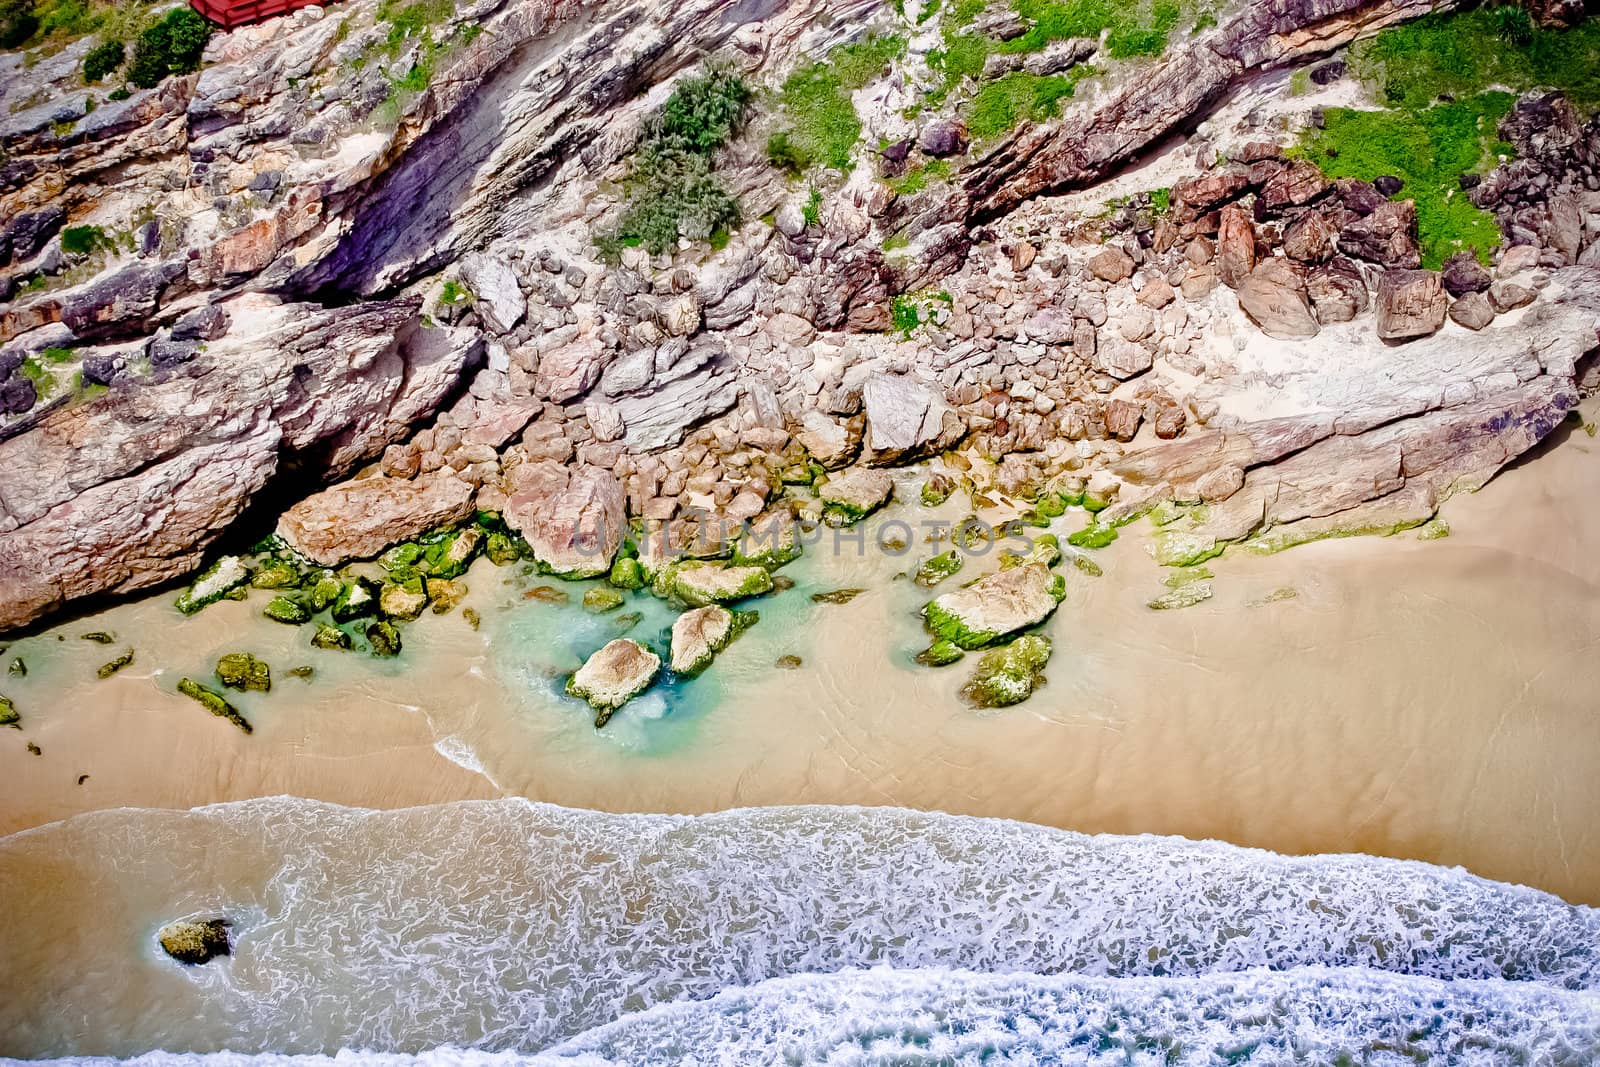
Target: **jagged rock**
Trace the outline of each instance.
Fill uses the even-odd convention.
[[[1211,171],[1193,178],[1185,179],[1174,184],[1171,193],[1174,202],[1188,208],[1194,215],[1198,215],[1237,197],[1250,187],[1250,178],[1245,170],[1224,169]]]
[[[622,440],[633,450],[646,451],[678,444],[690,428],[710,417],[724,413],[734,407],[740,394],[739,380],[721,359],[706,353],[703,362],[691,370],[682,362],[672,368],[673,374],[682,374],[646,393],[621,397],[614,401],[626,427]]]
[[[603,727],[615,712],[650,686],[660,669],[661,661],[658,655],[638,642],[625,638],[617,638],[593,654],[568,680],[566,690],[569,695],[583,699],[595,710],[595,724],[597,728]]]
[[[1260,198],[1265,205],[1272,208],[1303,205],[1315,199],[1328,189],[1331,184],[1316,165],[1306,160],[1293,160],[1286,164],[1275,165],[1272,175],[1262,183]]]
[[[860,449],[861,433],[848,422],[837,421],[812,408],[804,413],[799,428],[794,431],[794,437],[816,461],[828,469],[835,469],[850,462]]]
[[[1496,312],[1502,314],[1531,304],[1537,298],[1537,292],[1531,288],[1512,282],[1502,280],[1492,284],[1487,291],[1488,300]]]
[[[509,264],[499,257],[483,253],[476,253],[463,258],[460,269],[463,281],[475,297],[475,307],[493,333],[510,334],[526,315],[527,303],[522,293],[515,273]]]
[[[1453,255],[1446,260],[1441,271],[1442,285],[1451,296],[1459,297],[1472,292],[1483,292],[1490,287],[1493,278],[1471,251],[1463,251]]]
[[[1064,595],[1064,580],[1043,564],[1035,562],[996,572],[964,588],[938,597],[923,608],[924,621],[930,633],[963,649],[982,648],[1024,628],[1037,624],[1052,614]]]
[[[1435,333],[1443,324],[1449,303],[1436,272],[1417,270],[1392,270],[1381,276],[1377,291],[1377,331],[1380,338],[1386,340],[1403,340]]]
[[[1131,441],[1137,433],[1143,417],[1143,408],[1140,404],[1124,399],[1114,399],[1106,404],[1104,418],[1107,433],[1115,439],[1121,441]]]
[[[1303,276],[1288,260],[1274,257],[1260,262],[1238,286],[1237,293],[1240,307],[1261,330],[1269,336],[1288,339],[1314,337],[1320,330],[1307,298]]]
[[[99,336],[124,323],[133,322],[140,325],[155,312],[166,290],[185,273],[185,264],[176,262],[157,264],[132,264],[68,295],[62,302],[60,320],[79,337]]]
[[[1318,321],[1325,325],[1353,320],[1368,308],[1368,292],[1360,273],[1353,263],[1343,257],[1336,257],[1329,262],[1310,270],[1306,280],[1307,294],[1311,301]]]
[[[707,605],[683,613],[674,622],[671,633],[670,665],[674,673],[683,676],[692,676],[704,670],[721,651],[741,632],[757,620],[755,612],[734,612],[717,605]]]
[[[519,465],[508,475],[505,490],[508,499],[502,515],[508,527],[522,535],[539,564],[553,573],[567,577],[594,577],[608,573],[626,530],[625,498],[621,483],[608,471],[591,467],[569,469],[547,460]]]
[[[598,382],[605,365],[605,352],[598,340],[586,337],[577,339],[540,356],[534,384],[535,393],[553,402],[564,402],[584,394]]]
[[[1450,306],[1448,314],[1451,320],[1468,329],[1481,330],[1492,322],[1495,316],[1495,311],[1488,298],[1482,292],[1469,291],[1453,302]]]
[[[380,477],[368,477],[345,482],[311,496],[290,508],[280,519],[276,530],[293,548],[322,566],[335,567],[351,560],[373,558],[393,544],[411,540],[434,528],[456,524],[471,516],[474,509],[474,486],[456,477],[454,470],[446,468],[408,480]]]
[[[968,143],[967,130],[961,122],[939,119],[928,123],[923,127],[919,139],[919,146],[924,154],[936,158],[958,155],[966,150]]]
[[[229,653],[220,657],[216,665],[216,677],[226,687],[241,691],[253,690],[268,693],[271,689],[270,665],[249,653]]]
[[[862,401],[865,412],[864,458],[870,463],[899,463],[943,450],[958,441],[965,429],[962,422],[940,393],[913,378],[893,375],[873,375],[863,386]]]
[[[1347,225],[1339,235],[1338,247],[1345,254],[1392,268],[1414,269],[1420,265],[1421,259],[1416,237],[1417,221],[1414,201],[1386,201],[1370,214]]]
[[[893,493],[893,480],[886,471],[861,467],[855,467],[830,476],[817,492],[825,507],[825,516],[837,524],[844,525],[854,523],[887,503]]]
[[[1338,234],[1337,228],[1319,211],[1307,211],[1292,223],[1284,232],[1283,245],[1284,253],[1291,259],[1310,264],[1319,263],[1325,260],[1332,254]]]
[[[1216,252],[1218,275],[1223,283],[1231,288],[1237,288],[1255,267],[1256,245],[1254,230],[1250,215],[1243,208],[1229,204],[1220,213]]]

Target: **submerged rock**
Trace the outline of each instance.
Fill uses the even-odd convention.
[[[923,615],[927,629],[937,637],[969,650],[985,647],[1005,636],[1040,622],[1052,614],[1065,594],[1065,580],[1041,563],[1034,562],[992,574],[962,589],[939,597],[924,607]]]
[[[310,620],[313,612],[297,599],[289,596],[280,595],[273,598],[262,611],[264,616],[274,621],[290,625],[300,625]]]
[[[1213,594],[1212,583],[1207,580],[1197,580],[1180,585],[1171,591],[1149,601],[1147,606],[1154,610],[1172,610],[1186,608],[1210,599]]]
[[[352,639],[348,633],[334,626],[321,622],[311,640],[313,646],[321,649],[336,650],[349,650],[352,646]]]
[[[10,726],[20,728],[20,715],[16,710],[14,703],[10,698],[0,695],[0,727]]]
[[[674,673],[688,677],[703,671],[721,650],[759,618],[756,612],[735,612],[717,605],[710,605],[685,611],[674,622],[671,633],[670,666]]]
[[[949,665],[965,657],[965,652],[952,641],[945,639],[937,639],[931,643],[929,647],[916,656],[917,662],[926,666],[937,667]]]
[[[110,677],[133,662],[134,656],[134,651],[130,649],[98,668],[97,675],[100,679],[105,679]]]
[[[962,689],[963,696],[977,706],[990,708],[1011,706],[1027,699],[1044,680],[1042,672],[1052,653],[1052,643],[1044,636],[1030,634],[1019,637],[1008,645],[988,651],[980,659],[973,677]]]
[[[218,679],[225,687],[241,691],[253,690],[268,693],[271,689],[271,674],[269,665],[250,653],[229,653],[219,658],[215,671]]]
[[[402,649],[402,642],[399,628],[387,620],[380,620],[370,623],[364,630],[372,655],[382,658],[391,658],[399,655]]]
[[[421,578],[413,578],[402,583],[386,583],[380,590],[378,603],[379,611],[383,616],[404,621],[411,621],[417,618],[430,602],[427,586]]]
[[[778,657],[775,662],[775,666],[780,669],[789,670],[795,670],[803,666],[803,661],[800,656],[791,654],[786,654]]]
[[[188,678],[182,678],[177,685],[177,691],[199,703],[214,715],[227,720],[248,734],[253,732],[253,728],[237,709],[220,694]]]
[[[603,614],[617,609],[621,607],[625,599],[623,595],[615,589],[607,586],[599,586],[585,592],[582,603],[585,610],[595,614]]]
[[[824,506],[824,517],[832,525],[840,526],[853,524],[887,503],[893,493],[893,481],[890,475],[884,470],[857,467],[830,476],[819,490],[818,495]]]
[[[661,667],[661,657],[641,644],[628,638],[616,638],[592,655],[568,680],[565,690],[569,695],[583,699],[596,711],[595,724],[597,728],[603,727],[615,711],[649,687]]]
[[[842,588],[834,590],[815,593],[811,596],[812,602],[820,604],[839,605],[848,604],[865,591],[861,588]]]
[[[914,578],[915,585],[925,588],[930,588],[961,570],[965,560],[959,553],[952,549],[926,560],[919,567]]]
[[[115,642],[115,638],[114,634],[103,631],[92,631],[80,635],[81,639],[104,645],[108,645]]]
[[[203,572],[175,602],[175,606],[186,615],[193,614],[222,598],[249,581],[251,572],[247,564],[238,556],[226,556],[219,559]]]
[[[231,955],[230,924],[225,918],[171,922],[158,931],[158,941],[164,952],[172,958],[187,965],[204,964],[217,957]]]
[[[357,578],[341,584],[338,593],[331,606],[331,613],[334,621],[344,623],[372,615],[378,609],[378,594],[374,583],[364,578]]]

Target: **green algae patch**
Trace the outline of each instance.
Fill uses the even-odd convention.
[[[811,598],[814,603],[832,605],[839,605],[848,604],[865,591],[861,588],[843,588],[811,594]]]
[[[1219,542],[1214,536],[1191,530],[1164,529],[1156,535],[1153,545],[1154,556],[1158,565],[1173,567],[1190,567],[1214,558],[1224,551],[1227,542]]]
[[[643,588],[645,581],[643,569],[637,558],[626,556],[619,556],[613,563],[607,578],[609,584],[619,589],[628,590],[635,590]]]
[[[185,592],[179,595],[174,602],[178,610],[186,615],[192,615],[243,586],[251,579],[251,570],[242,558],[235,556],[226,556],[217,560],[198,577]]]
[[[1439,516],[1417,528],[1417,539],[1425,541],[1447,538],[1452,533],[1448,522]]]
[[[496,529],[488,532],[485,541],[484,553],[495,566],[505,566],[516,562],[525,557],[518,539],[508,531]]]
[[[319,623],[311,641],[313,647],[328,650],[349,650],[352,646],[352,639],[348,632],[326,623]]]
[[[1423,525],[1427,520],[1422,517],[1410,517],[1388,522],[1366,522],[1356,521],[1320,527],[1314,526],[1295,528],[1300,524],[1293,524],[1257,535],[1240,544],[1244,549],[1258,555],[1271,555],[1291,548],[1321,540],[1359,536],[1388,536]]]
[[[12,700],[4,695],[0,695],[0,727],[12,727],[20,729],[21,718]]]
[[[315,613],[327,610],[335,603],[343,589],[343,583],[329,571],[320,571],[306,579],[302,586],[306,591],[307,603]]]
[[[92,631],[80,635],[81,639],[104,645],[113,644],[116,639],[114,634],[104,631]]]
[[[928,648],[917,654],[916,661],[924,666],[935,667],[947,666],[965,657],[965,652],[960,646],[949,640],[939,639],[932,642]]]
[[[232,723],[247,734],[253,733],[253,727],[235,707],[222,695],[189,678],[182,678],[177,684],[177,691],[199,703],[211,713]]]
[[[378,594],[374,583],[364,578],[357,578],[341,583],[339,591],[331,606],[331,614],[335,622],[345,623],[373,615],[378,607]]]
[[[382,617],[406,621],[416,620],[430,602],[428,584],[419,576],[398,583],[392,582],[384,584],[379,591],[378,608]]]
[[[309,621],[313,613],[308,607],[297,599],[286,595],[280,595],[273,598],[262,611],[263,616],[274,621],[289,625],[299,625]]]
[[[1182,584],[1168,592],[1149,601],[1146,605],[1153,610],[1175,610],[1193,606],[1211,598],[1214,592],[1210,580],[1197,580]]]
[[[934,473],[925,480],[920,488],[919,495],[921,504],[926,507],[935,507],[944,503],[952,494],[957,486],[953,479],[941,473]]]
[[[964,559],[959,553],[952,549],[924,561],[919,567],[914,578],[915,584],[923,588],[931,588],[961,570],[964,564]]]
[[[731,562],[732,566],[758,566],[770,571],[775,571],[800,558],[804,551],[794,524],[787,524],[760,533],[749,529],[739,539],[732,553]]]
[[[1033,540],[1029,553],[1024,556],[1005,549],[999,556],[999,568],[1005,570],[1031,563],[1041,563],[1047,567],[1053,567],[1062,560],[1062,552],[1058,538],[1053,534],[1043,534]]]
[[[1068,544],[1077,548],[1105,548],[1117,539],[1117,529],[1114,525],[1096,523],[1067,535]]]
[[[240,691],[270,692],[272,684],[270,666],[251,653],[226,653],[217,661],[215,672],[219,681],[224,687]]]
[[[274,559],[264,563],[251,575],[250,584],[253,588],[276,590],[297,587],[301,581],[300,569],[288,561]]]
[[[688,561],[670,568],[670,588],[673,595],[691,607],[734,601],[771,592],[773,588],[773,577],[765,568],[753,566],[732,567],[708,561]]]
[[[125,667],[132,663],[134,659],[134,650],[129,649],[112,660],[100,666],[97,670],[97,676],[101,679],[106,679],[112,676]]]
[[[364,631],[372,655],[381,658],[391,658],[399,655],[402,649],[402,642],[399,628],[387,620],[378,620],[369,624]]]
[[[986,652],[980,659],[973,677],[963,688],[962,695],[977,707],[994,708],[1011,706],[1026,700],[1043,681],[1043,670],[1052,652],[1052,643],[1041,635],[1027,634],[1004,646]]]

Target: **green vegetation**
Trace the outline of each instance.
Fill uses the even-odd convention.
[[[735,134],[748,108],[751,92],[743,80],[728,70],[712,67],[680,84],[657,113],[646,120],[625,187],[627,206],[616,233],[598,241],[603,252],[614,256],[623,246],[641,246],[658,255],[675,247],[680,236],[704,241],[719,229],[731,230],[739,224],[739,205],[713,175],[712,154]]]
[[[1160,55],[1165,49],[1169,35],[1182,18],[1183,10],[1178,0],[1134,0],[1127,2],[1112,0],[1016,0],[1016,11],[1035,23],[1028,32],[999,46],[998,51],[1009,52],[1037,51],[1053,40],[1077,38],[1098,38],[1106,32],[1106,51],[1113,59]]]
[[[767,142],[768,155],[775,165],[798,174],[817,165],[844,171],[850,170],[852,153],[861,136],[862,126],[849,94],[863,87],[881,75],[886,67],[905,53],[906,41],[902,36],[872,35],[863,40],[835,47],[824,61],[798,68],[785,80],[778,101],[784,125]]]
[[[820,209],[822,202],[822,193],[817,187],[812,186],[806,203],[802,210],[803,220],[807,226],[816,226],[820,224]]]
[[[89,225],[64,228],[60,236],[60,244],[63,252],[70,255],[87,255],[99,249],[112,247],[112,243],[105,232],[101,227]]]
[[[152,88],[170,74],[186,74],[199,69],[202,54],[212,29],[209,23],[191,8],[186,6],[171,10],[162,19],[146,28],[138,37],[128,71],[128,81],[139,88]]]
[[[1025,700],[1043,680],[1042,671],[1052,652],[1051,642],[1041,635],[1026,634],[1007,645],[987,652],[981,658],[973,678],[962,690],[964,696],[977,707],[994,708],[1010,706]]]
[[[970,134],[979,139],[997,137],[1009,132],[1022,121],[1040,122],[1058,116],[1060,100],[1071,96],[1079,79],[1093,72],[1093,68],[1079,66],[1066,75],[1039,76],[1020,71],[1014,72],[982,84],[967,108],[967,121]]]
[[[109,40],[101,43],[86,54],[83,63],[83,76],[85,83],[96,83],[122,66],[125,56],[124,44],[119,41]]]
[[[919,192],[933,182],[947,179],[952,169],[948,161],[941,159],[931,159],[912,167],[902,177],[889,179],[887,183],[899,195],[911,195]]]
[[[452,278],[446,280],[441,288],[440,302],[447,305],[454,305],[474,300],[474,295],[456,279]]]
[[[1352,70],[1391,106],[1420,111],[1448,95],[1460,100],[1492,87],[1516,91],[1545,87],[1561,89],[1580,107],[1600,106],[1600,21],[1589,19],[1568,30],[1534,27],[1521,10],[1498,4],[1456,14],[1436,14],[1384,30],[1374,38],[1351,49]]]
[[[1459,175],[1493,166],[1497,154],[1509,154],[1510,148],[1495,139],[1495,127],[1514,101],[1508,93],[1488,92],[1462,100],[1413,111],[1400,109],[1380,111],[1327,109],[1323,129],[1306,131],[1300,150],[1329,176],[1358,178],[1370,181],[1382,175],[1396,175],[1406,183],[1398,195],[1415,200],[1423,265],[1436,270],[1451,254],[1471,247],[1485,263],[1491,250],[1500,244],[1500,233],[1493,215],[1473,205],[1459,188]]]

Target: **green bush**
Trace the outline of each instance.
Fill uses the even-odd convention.
[[[168,12],[164,18],[144,30],[138,38],[128,73],[129,81],[139,88],[151,88],[158,84],[168,75],[189,73],[199,69],[202,53],[211,33],[211,26],[190,7],[181,7]]]
[[[86,255],[109,244],[109,240],[101,227],[90,225],[63,228],[60,238],[61,249],[65,253],[75,255]]]
[[[1020,71],[1011,73],[982,85],[967,108],[967,122],[971,134],[978,138],[996,137],[1007,133],[1023,120],[1041,122],[1057,116],[1061,99],[1072,97],[1077,79],[1093,72],[1091,68],[1079,67],[1064,75],[1039,76]]]
[[[752,93],[740,77],[721,68],[712,68],[682,82],[658,111],[645,121],[625,186],[627,204],[616,232],[598,240],[602,251],[611,254],[622,246],[641,246],[658,255],[674,247],[680,236],[705,241],[735,228],[739,222],[739,205],[713,175],[712,154],[738,131]]]
[[[97,82],[120,67],[125,59],[124,45],[119,41],[105,41],[94,48],[85,57],[83,63],[83,77],[85,82],[91,84]]]
[[[781,168],[796,173],[817,165],[848,171],[854,149],[861,136],[862,126],[849,94],[869,84],[906,51],[905,38],[889,35],[873,35],[863,40],[835,47],[824,62],[810,64],[794,71],[783,84],[779,99],[785,127],[768,142],[769,157]]]
[[[40,23],[34,9],[33,0],[0,0],[0,47],[13,48],[20,46],[38,31]]]

